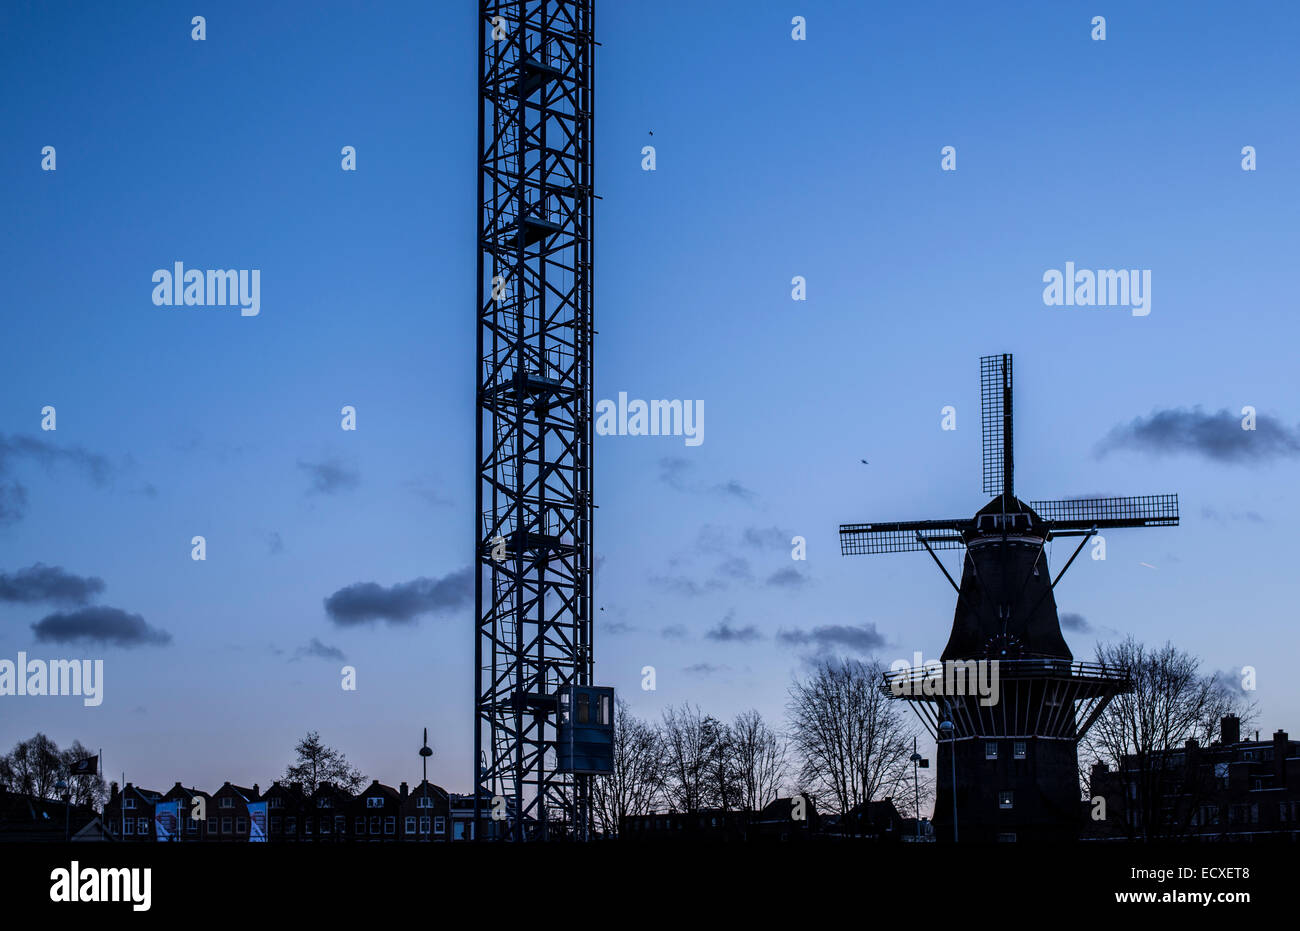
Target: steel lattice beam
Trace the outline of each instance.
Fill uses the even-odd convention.
[[[592,669],[592,306],[593,0],[480,0],[477,345],[477,383],[475,784],[478,796],[505,798],[507,835],[516,840],[586,834],[590,807],[588,777],[556,772],[556,692],[568,684],[591,685]],[[489,813],[476,805],[476,824]]]

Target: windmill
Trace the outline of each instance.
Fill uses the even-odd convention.
[[[977,840],[1061,839],[1076,832],[1078,817],[1077,743],[1114,695],[1130,688],[1125,672],[1075,661],[1061,633],[1055,598],[1057,584],[1092,537],[1104,529],[1177,526],[1179,518],[1177,495],[1021,501],[1014,492],[1012,356],[1002,354],[981,357],[981,413],[984,493],[995,496],[971,518],[840,525],[843,556],[927,550],[958,596],[952,631],[940,659],[946,664],[994,663],[1000,686],[996,703],[985,704],[977,697],[921,688],[930,671],[915,669],[887,673],[882,689],[909,700],[932,736],[940,737],[935,822],[938,837],[954,839],[958,822],[964,837]],[[1043,547],[1057,536],[1083,538],[1057,576],[1052,580]],[[943,548],[964,550],[960,585],[954,580],[935,552]],[[946,786],[943,773],[954,773]]]

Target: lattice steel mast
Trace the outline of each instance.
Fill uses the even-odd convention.
[[[559,695],[566,686],[592,684],[592,394],[593,0],[480,0],[479,39],[478,319],[476,541],[475,825],[489,816],[492,796],[505,798],[505,835],[517,840],[588,834],[590,775],[560,771],[556,753]]]

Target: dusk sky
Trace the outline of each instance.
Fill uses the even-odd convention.
[[[1279,3],[941,3],[604,1],[596,15],[596,396],[703,400],[705,438],[604,436],[595,443],[596,674],[645,718],[685,701],[725,719],[751,707],[782,724],[789,683],[818,655],[938,658],[951,627],[955,595],[925,553],[841,558],[840,522],[967,517],[981,507],[979,356],[1015,353],[1016,489],[1024,499],[1179,493],[1181,527],[1108,532],[1104,562],[1081,555],[1056,592],[1076,659],[1127,635],[1192,651],[1207,672],[1257,669],[1260,732],[1300,731],[1294,533],[1300,523],[1296,263],[1300,154],[1300,10]],[[104,776],[150,787],[270,784],[309,729],[382,783],[418,782],[421,728],[429,727],[434,782],[468,792],[472,773],[474,504],[476,3],[431,0],[353,4],[7,2],[0,7],[0,282],[6,326],[0,361],[0,657],[104,659],[104,703],[88,709],[78,697],[0,696],[0,753],[37,731],[104,750]],[[155,306],[152,274],[179,261],[189,268],[260,269],[260,309]],[[1080,269],[1150,269],[1151,308],[1045,306],[1043,275],[1070,262]],[[411,616],[388,622],[325,609],[331,594],[369,582]],[[116,623],[134,632],[119,644],[52,639],[59,629],[89,635]],[[1077,540],[1048,548],[1058,572]],[[357,431],[340,429],[342,406],[356,406]],[[36,591],[34,565],[63,570]],[[341,171],[341,147],[355,146],[357,171]],[[340,688],[342,665],[356,667],[357,691]],[[807,561],[791,560],[792,536],[807,538]],[[957,171],[940,170],[942,147],[956,147]],[[206,40],[190,39],[192,15],[206,16]],[[1090,39],[1092,16],[1106,16],[1106,41]],[[644,665],[657,668],[657,691],[640,689]],[[793,16],[807,18],[807,40],[791,40]],[[206,537],[207,560],[190,559],[193,536]],[[1240,429],[1243,406],[1257,409],[1257,430]],[[642,146],[656,147],[656,171],[642,171]],[[943,406],[956,407],[957,430],[941,430]],[[44,406],[57,408],[57,430],[40,429]],[[793,277],[806,278],[807,301],[791,300]],[[41,170],[43,147],[56,148],[57,170]],[[1243,146],[1256,149],[1257,171],[1242,170]],[[956,576],[961,553],[941,553]]]

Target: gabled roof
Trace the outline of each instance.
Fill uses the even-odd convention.
[[[400,802],[400,794],[393,787],[381,784],[375,779],[372,783],[357,793],[356,798],[369,797],[377,795],[381,795],[394,802]]]

